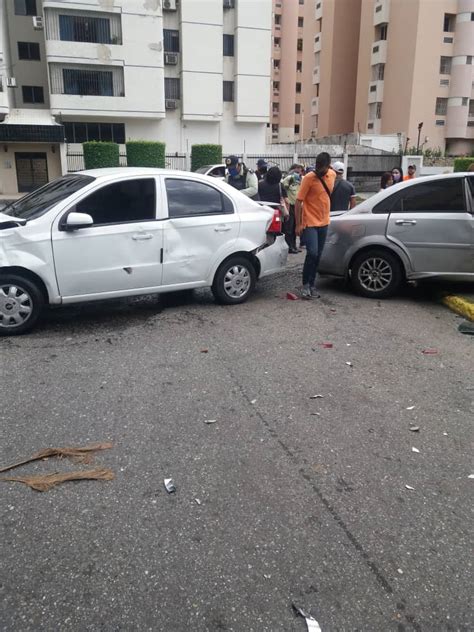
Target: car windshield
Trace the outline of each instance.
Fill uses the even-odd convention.
[[[205,174],[212,166],[213,165],[205,165],[207,166],[203,166],[197,169],[196,172],[197,173]]]
[[[69,175],[57,179],[12,203],[0,211],[3,214],[27,220],[32,220],[41,216],[56,204],[63,200],[92,182],[94,178],[90,176],[80,175]]]

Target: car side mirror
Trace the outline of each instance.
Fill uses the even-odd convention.
[[[70,231],[91,226],[94,224],[93,218],[89,214],[76,212],[70,212],[67,216],[65,221],[63,225],[64,230]]]

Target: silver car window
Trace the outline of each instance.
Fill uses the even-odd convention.
[[[446,178],[448,179],[439,180],[417,184],[401,191],[401,212],[465,212],[465,199],[462,178]]]

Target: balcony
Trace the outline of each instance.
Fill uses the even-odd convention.
[[[321,50],[321,41],[322,35],[323,34],[319,33],[315,36],[314,41],[313,52],[316,53],[320,52]]]
[[[376,0],[375,7],[374,5],[373,23],[374,27],[384,23],[388,23],[389,21],[390,4],[390,0]]]
[[[317,0],[316,3],[315,16],[315,20],[317,20],[322,19],[323,15],[323,0]]]
[[[311,115],[318,115],[319,113],[319,99],[318,97],[314,97],[311,101]]]
[[[313,85],[320,83],[320,67],[318,66],[313,69],[312,77],[312,81]]]
[[[382,63],[385,64],[387,57],[387,40],[379,40],[374,42],[372,46],[371,59],[371,66]]]
[[[380,80],[376,80],[378,81],[373,81],[369,83],[368,101],[369,105],[371,103],[382,102],[383,98],[384,82]]]

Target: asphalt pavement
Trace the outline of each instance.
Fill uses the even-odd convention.
[[[80,446],[110,440],[114,448],[97,454],[92,465],[83,465],[67,459],[50,459],[11,471],[11,476],[108,466],[115,472],[115,480],[69,482],[41,494],[17,482],[1,482],[0,597],[0,630],[10,631],[304,631],[307,624],[292,610],[293,603],[314,615],[323,631],[465,631],[474,629],[471,556],[472,422],[474,415],[474,338],[456,331],[460,318],[415,288],[390,301],[372,301],[354,296],[336,281],[321,281],[322,298],[310,302],[286,300],[299,282],[299,257],[286,272],[262,282],[249,303],[234,307],[217,306],[207,291],[65,308],[51,313],[32,335],[1,340],[1,383],[0,467],[49,446]],[[162,481],[172,477],[178,491],[168,495]]]

